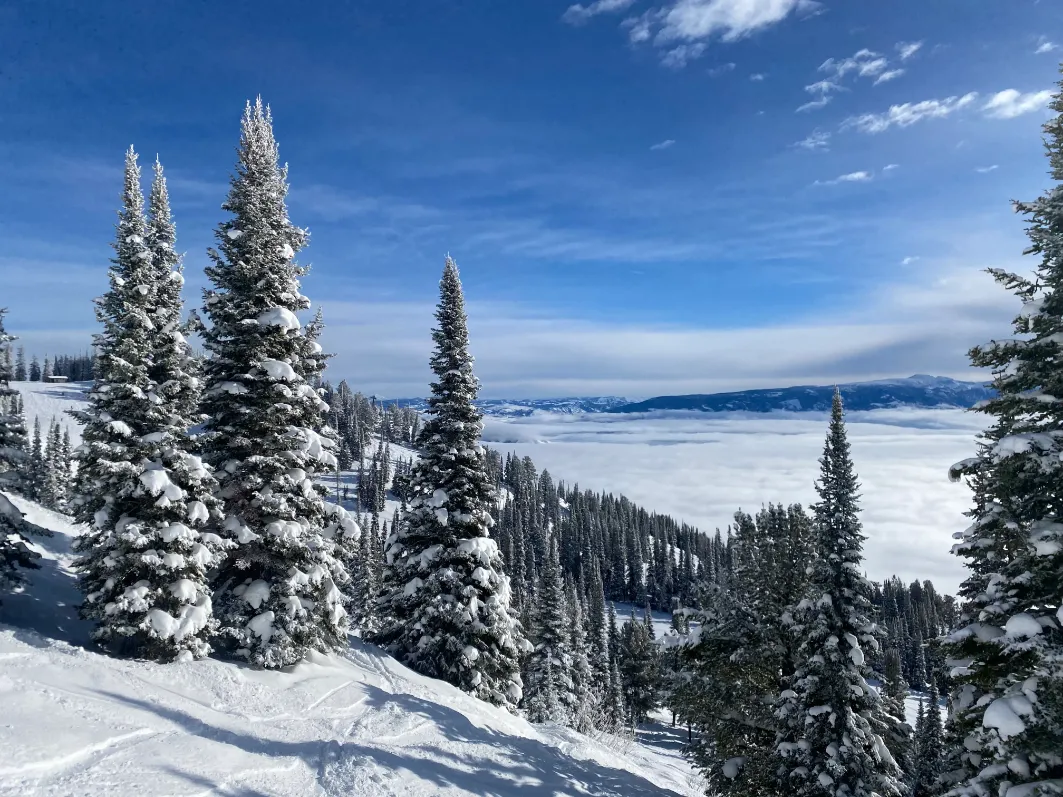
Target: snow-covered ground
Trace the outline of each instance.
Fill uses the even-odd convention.
[[[80,426],[67,412],[84,404],[84,392],[89,388],[89,383],[71,383],[57,384],[25,381],[11,383],[12,387],[20,390],[24,404],[24,415],[31,434],[35,418],[39,420],[42,430],[42,435],[47,432],[50,423],[53,418],[70,432],[72,444],[76,445],[80,443],[81,437]]]
[[[56,532],[40,542],[45,559],[28,592],[4,597],[0,623],[0,795],[246,795],[418,796],[423,795],[606,795],[620,797],[699,794],[698,780],[674,743],[655,745],[595,741],[564,728],[537,726],[474,699],[445,684],[415,674],[375,648],[355,640],[345,655],[321,656],[280,672],[257,671],[232,663],[208,660],[187,664],[161,665],[110,658],[84,647],[88,630],[72,609],[79,599],[70,570],[70,542],[77,529],[67,518],[15,497],[30,521]]]

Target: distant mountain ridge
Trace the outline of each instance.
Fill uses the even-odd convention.
[[[660,396],[636,402],[616,396],[527,399],[481,399],[475,403],[486,416],[505,418],[525,417],[537,412],[569,414],[592,413],[635,413],[672,410],[719,412],[826,411],[830,409],[834,386],[799,386],[720,393]],[[909,377],[843,384],[839,385],[848,410],[867,410],[893,407],[968,408],[996,394],[986,383],[956,380],[948,377],[917,374]],[[416,408],[419,412],[428,409],[424,398],[407,398],[383,401]]]
[[[995,391],[985,383],[961,381],[946,377],[917,374],[910,377],[844,384],[838,385],[847,409],[856,411],[900,407],[951,408],[968,408],[995,395]],[[814,386],[806,385],[775,389],[766,389],[699,395],[662,396],[610,408],[604,411],[615,413],[634,413],[671,410],[714,412],[742,411],[753,412],[794,411],[826,411],[830,409],[834,386]]]
[[[475,402],[476,406],[486,415],[493,417],[526,417],[538,411],[566,414],[593,413],[602,413],[630,404],[630,399],[621,397],[606,396],[602,397],[574,397],[531,399],[482,399]],[[384,404],[393,403],[423,411],[427,410],[427,402],[424,398],[408,399],[384,400]]]

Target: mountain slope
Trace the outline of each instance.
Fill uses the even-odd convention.
[[[848,410],[855,411],[904,406],[968,408],[994,395],[992,389],[981,383],[960,381],[945,377],[916,375],[907,378],[838,385]],[[742,411],[753,412],[792,411],[826,411],[830,409],[834,386],[802,386],[700,395],[662,396],[607,409],[610,413],[634,413],[673,410],[712,412]]]
[[[0,780],[0,795],[208,795],[340,795],[355,797],[445,795],[599,795],[603,797],[652,797],[699,794],[690,768],[677,753],[633,744],[619,751],[567,729],[537,726],[476,700],[446,684],[417,675],[373,647],[354,640],[344,655],[320,656],[280,672],[256,671],[233,663],[209,660],[186,664],[162,665],[111,658],[82,647],[88,630],[71,609],[79,599],[70,570],[69,542],[78,529],[66,518],[19,498],[12,498],[32,522],[56,532],[41,541],[44,569],[32,573],[29,592],[5,598],[0,610]]]

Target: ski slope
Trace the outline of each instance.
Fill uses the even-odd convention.
[[[10,383],[12,387],[20,391],[24,406],[24,415],[28,429],[32,435],[34,420],[39,420],[43,436],[47,431],[50,423],[53,418],[69,431],[73,445],[80,445],[81,437],[80,425],[68,414],[69,410],[83,407],[85,403],[85,392],[91,383],[70,383],[56,384],[39,382],[23,381]]]
[[[652,797],[701,794],[698,780],[674,743],[656,746],[590,739],[563,727],[537,726],[470,697],[444,683],[418,676],[375,648],[355,640],[343,655],[319,656],[279,672],[256,671],[238,664],[213,660],[167,665],[116,659],[95,652],[87,645],[88,629],[73,609],[79,600],[71,570],[70,542],[78,530],[66,517],[11,496],[30,521],[55,533],[38,541],[43,560],[26,593],[3,596],[0,619],[0,796],[51,795],[161,797],[165,795],[342,795],[349,797],[448,795]]]

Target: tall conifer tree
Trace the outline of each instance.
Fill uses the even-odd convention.
[[[338,507],[327,507],[317,477],[336,468],[330,436],[320,433],[326,406],[315,386],[323,365],[320,344],[304,331],[295,313],[308,309],[310,301],[300,293],[300,279],[308,270],[295,262],[296,253],[306,244],[307,233],[290,222],[286,208],[287,168],[281,166],[270,113],[260,100],[247,104],[242,121],[237,163],[224,209],[233,215],[216,229],[218,247],[206,272],[214,287],[205,292],[205,310],[211,324],[203,335],[210,356],[204,364],[205,389],[201,408],[207,415],[204,454],[216,470],[225,517],[224,535],[235,547],[216,574],[216,611],[226,649],[257,666],[275,668],[298,662],[309,650],[328,651],[346,642],[347,620],[341,589],[349,579],[336,550],[337,535],[356,534],[354,522]]]
[[[215,481],[200,459],[187,451],[187,430],[192,421],[182,412],[185,390],[195,390],[195,384],[181,378],[181,364],[192,357],[186,343],[167,320],[180,318],[180,292],[167,290],[174,261],[161,261],[155,243],[160,223],[168,224],[172,252],[172,230],[161,171],[157,172],[150,218],[145,216],[135,152],[130,148],[126,158],[125,181],[109,290],[97,303],[97,316],[104,330],[96,336],[97,369],[88,409],[77,413],[85,424],[73,504],[74,514],[91,529],[76,541],[81,587],[85,595],[82,615],[97,622],[94,639],[120,654],[166,661],[202,657],[211,651],[208,639],[215,626],[206,572],[220,560],[225,544],[214,532],[220,519],[212,493]],[[57,428],[50,438],[48,463],[53,474],[60,465],[62,443]]]
[[[996,396],[977,407],[992,423],[978,439],[977,456],[952,467],[951,478],[969,477],[974,493],[973,522],[953,551],[965,559],[969,574],[959,592],[966,600],[958,631],[953,633],[946,651],[953,662],[953,740],[964,745],[947,757],[962,766],[949,775],[956,795],[1019,794],[1029,797],[1063,794],[1063,493],[1063,252],[1063,81],[1049,106],[1055,114],[1043,127],[1052,185],[1038,200],[1014,204],[1028,219],[1029,254],[1038,259],[1032,279],[992,268],[994,280],[1023,300],[1023,308],[1013,322],[1014,336],[971,349],[971,364],[992,370]]]
[[[389,535],[381,605],[383,626],[378,639],[404,663],[427,675],[447,680],[468,692],[496,704],[512,707],[521,699],[520,656],[527,644],[510,608],[510,583],[502,568],[501,555],[489,532],[496,494],[486,469],[485,453],[480,444],[481,415],[473,404],[479,390],[469,349],[463,293],[456,264],[448,257],[443,271],[431,363],[435,377],[428,402],[428,417],[417,440],[423,454],[412,472],[410,510],[400,527]]]
[[[9,386],[13,369],[9,355],[11,343],[18,338],[7,333],[4,326],[5,309],[0,309],[0,490],[26,492],[28,484],[26,473],[29,463],[25,428],[18,401],[19,392]],[[24,576],[20,571],[29,568],[36,568],[39,555],[29,547],[27,536],[40,530],[25,521],[21,512],[4,494],[0,492],[0,592],[24,583]]]
[[[799,666],[781,696],[778,714],[782,724],[778,747],[780,787],[785,794],[860,797],[897,797],[903,793],[900,769],[875,729],[889,721],[875,690],[867,683],[864,646],[877,651],[882,634],[870,620],[870,586],[860,572],[864,537],[858,515],[858,486],[844,424],[841,394],[835,391],[829,428],[816,487],[820,499],[814,508],[814,525],[818,540],[818,551],[810,581],[810,598],[798,605]]]

